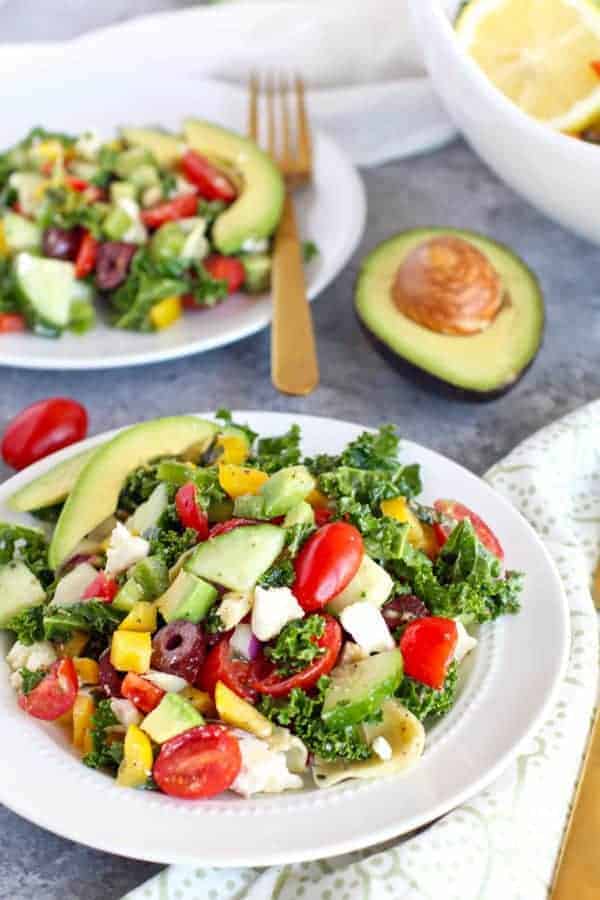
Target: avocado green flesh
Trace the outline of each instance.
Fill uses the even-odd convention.
[[[122,128],[121,134],[125,141],[133,147],[137,147],[150,151],[159,165],[172,166],[180,159],[184,152],[185,148],[181,138],[162,132],[157,129],[143,128]]]
[[[182,570],[170,587],[159,600],[157,604],[158,608],[166,622],[186,619],[195,624],[204,619],[217,598],[218,593],[216,588],[189,572]]]
[[[70,457],[57,465],[47,472],[30,482],[10,497],[9,504],[14,511],[27,512],[52,506],[64,500],[70,492],[80,473],[84,467],[98,448],[94,447],[74,456]]]
[[[56,526],[49,549],[49,563],[56,570],[67,559],[80,540],[115,511],[122,486],[128,474],[139,466],[157,457],[179,455],[193,447],[203,449],[209,444],[217,430],[215,424],[190,416],[177,416],[143,423],[123,431],[94,453],[82,470],[64,506]]]
[[[368,330],[395,354],[428,373],[458,388],[483,394],[500,390],[514,383],[535,357],[541,342],[544,324],[544,306],[540,287],[534,275],[516,255],[503,245],[468,231],[430,228],[407,231],[383,243],[364,260],[358,278],[355,303],[358,316]],[[418,245],[431,238],[446,234],[465,239],[485,254],[501,278],[509,299],[489,326],[479,334],[467,336],[442,335],[417,324],[398,310],[392,298],[392,288],[398,269],[407,255]]]
[[[200,120],[188,119],[184,124],[184,135],[189,146],[201,154],[217,160],[221,159],[242,175],[243,187],[237,199],[216,219],[212,234],[214,244],[222,254],[231,254],[240,251],[245,239],[261,239],[271,236],[280,219],[283,207],[284,187],[281,174],[270,158],[253,142],[218,126]]]
[[[155,743],[161,744],[190,728],[204,724],[204,720],[201,714],[194,708],[190,702],[174,693],[166,693],[157,707],[144,718],[140,727]]]

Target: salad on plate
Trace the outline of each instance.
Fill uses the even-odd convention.
[[[303,788],[311,777],[320,788],[351,778],[371,778],[405,772],[417,764],[426,744],[426,726],[448,713],[458,698],[463,660],[478,645],[472,630],[518,609],[523,576],[504,569],[502,546],[487,525],[461,502],[440,499],[431,506],[418,502],[422,486],[419,466],[398,458],[399,440],[392,425],[361,434],[337,455],[302,456],[299,426],[277,436],[259,436],[222,409],[213,422],[188,415],[145,422],[65,460],[14,493],[11,508],[38,517],[40,528],[0,524],[0,625],[14,639],[6,658],[19,707],[30,716],[62,726],[86,765],[111,775],[120,786],[161,792],[178,798],[201,799],[229,790],[245,796]]]
[[[30,330],[39,335],[56,338],[67,330],[82,334],[94,325],[97,307],[113,327],[142,332],[160,331],[177,322],[185,312],[211,308],[233,292],[261,293],[269,289],[271,265],[270,239],[281,217],[284,190],[281,174],[270,158],[251,141],[212,123],[190,119],[184,123],[181,136],[150,128],[123,127],[115,140],[103,141],[93,133],[71,135],[35,128],[13,147],[0,154],[0,333]]]

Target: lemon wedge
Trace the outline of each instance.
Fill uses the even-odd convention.
[[[471,0],[462,9],[456,21],[456,29],[460,42],[496,86],[525,112],[555,129],[568,132],[578,132],[600,116],[600,6],[593,0]]]

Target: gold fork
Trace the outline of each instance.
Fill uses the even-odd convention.
[[[253,141],[260,142],[260,97],[264,95],[266,108],[267,130],[266,148],[282,172],[286,188],[282,217],[275,235],[272,265],[272,296],[273,310],[271,340],[271,375],[274,386],[281,392],[294,395],[306,395],[313,391],[319,382],[319,371],[312,320],[306,289],[300,240],[297,226],[292,191],[310,182],[312,174],[312,146],[310,129],[305,103],[303,82],[298,76],[291,91],[287,78],[269,76],[262,81],[255,74],[250,81],[248,132]],[[292,126],[291,93],[295,95],[296,118],[295,130]]]

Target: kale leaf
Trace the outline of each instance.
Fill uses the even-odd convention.
[[[33,671],[23,667],[18,670],[22,680],[21,687],[21,692],[26,695],[30,693],[44,678],[46,675],[46,670],[40,669]]]
[[[258,585],[264,588],[283,587],[291,587],[295,579],[295,571],[291,558],[286,556],[282,556],[269,567],[258,580]]]
[[[45,588],[53,581],[54,575],[48,564],[47,557],[47,542],[43,532],[9,523],[0,523],[0,565],[4,565],[14,560],[18,560],[24,562]]]
[[[183,554],[196,545],[198,537],[196,530],[188,528],[184,530],[167,527],[161,526],[149,532],[150,546],[150,554],[160,557],[165,563],[167,568],[171,568]],[[169,508],[163,515],[169,514]]]
[[[10,619],[5,627],[15,632],[16,639],[21,643],[27,646],[45,639],[43,620],[45,605],[39,605],[37,606],[29,607]]]
[[[320,254],[319,248],[315,242],[311,240],[307,240],[302,242],[302,250],[303,262],[306,264],[310,263],[312,260]]]
[[[119,497],[118,508],[123,510],[129,513],[133,513],[141,503],[145,502],[150,496],[159,483],[157,472],[159,463],[139,466],[127,476]]]
[[[407,676],[403,680],[395,695],[406,708],[422,721],[428,718],[440,717],[446,714],[455,703],[457,686],[458,670],[456,662],[452,662],[449,667],[444,684],[441,690],[436,690]]]
[[[123,757],[123,742],[112,738],[113,731],[107,734],[107,729],[119,724],[117,719],[112,710],[110,699],[104,699],[99,702],[91,720],[92,724],[91,736],[92,744],[92,751],[83,757],[83,763],[92,768],[105,768],[115,771],[118,767]]]
[[[57,606],[47,606],[43,619],[44,634],[47,639],[55,641],[68,641],[72,635],[73,631],[82,631],[100,635],[110,635],[118,626],[126,614],[103,601],[92,600],[82,603],[78,603],[63,607]]]
[[[225,427],[238,429],[245,434],[250,446],[253,444],[258,435],[247,423],[243,424],[234,421],[230,410],[226,408],[220,408],[215,415],[217,422]]]
[[[299,425],[295,424],[283,435],[260,438],[258,442],[256,451],[248,464],[271,474],[280,469],[299,464],[301,457],[300,445],[301,433]]]
[[[329,678],[322,676],[316,686],[316,692],[313,696],[295,687],[286,698],[278,699],[263,695],[259,705],[260,711],[272,721],[282,726],[288,727],[303,740],[309,750],[325,760],[343,759],[350,760],[363,760],[372,756],[372,751],[361,735],[359,729],[353,726],[337,730],[327,729],[321,717],[324,694],[330,682]]]
[[[384,425],[376,432],[363,432],[354,441],[350,442],[341,454],[337,456],[326,454],[320,454],[315,457],[305,459],[305,464],[315,476],[328,472],[340,467],[345,467],[369,470],[396,470],[400,465],[397,457],[400,440],[393,425]]]
[[[325,625],[325,619],[319,615],[311,615],[301,620],[288,622],[281,631],[275,641],[265,649],[265,654],[275,665],[277,674],[283,677],[291,675],[304,669],[318,657],[325,653],[325,648],[319,646],[317,640],[323,636]]]

